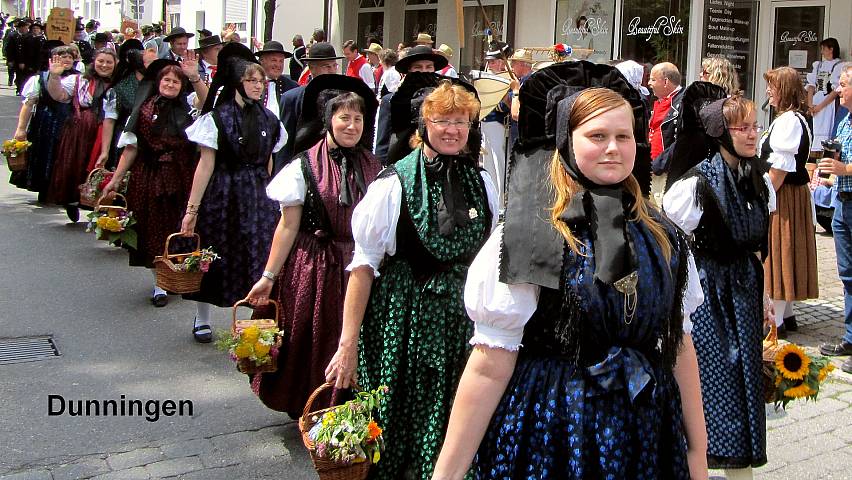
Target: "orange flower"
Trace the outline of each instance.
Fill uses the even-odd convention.
[[[367,440],[372,441],[382,434],[382,428],[378,426],[374,420],[371,420],[368,426],[368,433]]]

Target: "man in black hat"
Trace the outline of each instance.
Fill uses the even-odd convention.
[[[163,22],[156,22],[151,26],[154,34],[153,37],[142,44],[146,50],[152,49],[156,50],[159,58],[163,58],[165,54],[166,50],[164,43],[163,26]]]
[[[9,32],[3,42],[3,54],[7,61],[9,80],[9,87],[15,81],[17,93],[20,94],[20,88],[17,87],[18,83],[15,78],[18,68],[18,61],[21,57],[22,53],[22,42],[23,36],[27,34],[29,30],[29,24],[23,19],[18,19],[13,24],[14,28]]]
[[[280,105],[280,118],[288,135],[287,144],[276,155],[274,161],[274,174],[289,162],[294,152],[292,150],[295,137],[297,122],[301,115],[301,106],[304,93],[304,87],[300,86],[286,91],[281,98]],[[339,66],[337,61],[344,57],[338,56],[333,46],[326,42],[319,42],[311,45],[307,54],[303,59],[310,72],[310,79],[325,74],[337,73]]]
[[[186,56],[188,49],[189,39],[196,35],[192,33],[188,33],[183,27],[175,27],[162,41],[169,43],[170,47],[159,54],[159,58],[165,58],[180,62]]]
[[[29,34],[31,21],[25,18],[18,21],[17,28],[17,35],[10,40],[8,47],[9,52],[14,60],[16,95],[20,95],[25,81],[26,72],[24,45],[24,41]]]
[[[395,64],[395,68],[402,76],[403,83],[408,72],[436,72],[449,64],[447,58],[437,53],[428,45],[419,45],[408,50],[407,54]],[[391,135],[392,131],[390,121],[391,101],[394,93],[389,93],[381,99],[379,110],[376,137],[375,155],[383,165],[386,164],[388,151],[391,141]]]
[[[289,70],[291,80],[298,81],[304,67],[303,58],[306,54],[307,49],[306,49],[302,35],[296,34],[291,41],[294,48],[293,55],[290,60]]]
[[[218,55],[224,44],[219,35],[210,35],[205,37],[201,37],[198,41],[198,47],[195,51],[199,54],[198,69],[199,75],[204,82],[209,85],[216,71]]]
[[[39,71],[41,57],[42,47],[45,41],[43,33],[43,27],[40,23],[34,22],[31,26],[28,34],[24,35],[21,40],[22,44],[22,58],[23,68],[20,82],[22,88],[27,79]]]
[[[202,39],[213,36],[213,33],[209,30],[205,28],[201,28],[203,29],[198,29],[197,31],[199,35],[199,40]]]
[[[80,61],[82,61],[84,65],[88,66],[92,62],[94,54],[94,48],[89,40],[82,23],[77,23],[75,30],[74,44],[75,44],[80,52]]]
[[[264,96],[265,100],[265,106],[271,111],[280,119],[281,117],[281,103],[284,93],[294,88],[299,87],[297,83],[283,73],[286,58],[292,57],[291,53],[284,50],[283,45],[277,41],[272,40],[265,43],[262,49],[255,53],[265,71],[268,82]]]

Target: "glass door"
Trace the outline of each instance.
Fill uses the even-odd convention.
[[[464,6],[464,19],[465,47],[461,49],[459,56],[459,65],[455,65],[459,72],[467,74],[471,69],[479,70],[483,69],[484,54],[491,40],[505,41],[506,37],[507,0],[483,0],[484,16],[476,2],[465,1]],[[487,15],[490,25],[485,19]],[[512,49],[519,46],[511,45]]]

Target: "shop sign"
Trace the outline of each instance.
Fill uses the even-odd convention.
[[[649,42],[654,35],[668,36],[679,35],[684,34],[684,30],[681,19],[674,16],[661,16],[649,24],[642,24],[641,17],[636,16],[628,23],[626,36],[646,36],[645,40]]]
[[[800,42],[805,43],[814,43],[818,41],[818,37],[817,33],[809,30],[805,31],[802,31],[797,34],[792,34],[788,31],[782,32],[780,36],[780,43],[792,43],[793,46]]]
[[[602,17],[590,17],[585,20],[585,26],[577,26],[577,22],[569,16],[563,23],[561,27],[561,34],[567,36],[583,37],[587,35],[596,36],[610,36],[610,30],[606,19]]]
[[[753,68],[754,46],[757,42],[752,37],[756,34],[752,24],[755,13],[755,2],[748,0],[706,0],[705,7],[705,23],[703,47],[703,57],[721,57],[727,59],[739,73],[741,80],[749,79]],[[741,85],[748,91],[750,86],[741,81]]]

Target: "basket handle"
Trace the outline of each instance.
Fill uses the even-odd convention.
[[[114,194],[109,201],[113,201],[116,197],[120,197],[121,201],[124,203],[125,207],[117,207],[127,209],[127,201],[125,196],[118,192],[114,192]],[[103,200],[107,197],[102,196],[97,199],[94,209],[97,212],[101,207],[101,200]],[[105,207],[113,206],[115,205],[102,205]]]
[[[169,235],[166,240],[164,246],[164,251],[163,258],[169,258],[169,248],[170,242],[174,237],[178,236],[182,236],[182,234],[178,232],[179,233],[174,233]],[[196,233],[192,234],[196,241],[196,250],[200,250],[200,236]],[[121,194],[116,194],[119,195]]]
[[[237,307],[241,305],[248,305],[253,308],[255,307],[249,303],[247,299],[243,299],[238,301],[233,305],[232,310],[232,328],[236,328],[236,323]],[[269,299],[269,303],[273,304],[275,308],[275,317],[274,319],[277,326],[279,323],[279,311],[280,309],[279,304],[276,300]]]
[[[333,389],[334,383],[330,382],[326,382],[317,388],[316,388],[310,396],[307,401],[303,410],[302,419],[303,424],[307,424],[308,416],[311,412],[312,406],[316,398],[324,391],[332,387]],[[361,387],[355,382],[350,388],[355,391],[362,391]]]
[[[97,171],[101,170],[105,170],[103,169],[104,168],[98,167],[93,169],[88,173],[86,181],[87,185],[91,179],[93,174]]]

